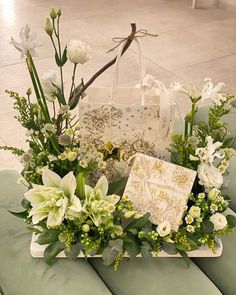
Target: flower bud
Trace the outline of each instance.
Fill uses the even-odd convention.
[[[212,201],[214,201],[216,198],[220,193],[220,192],[217,188],[213,188],[212,190],[208,192],[208,196],[207,194],[209,200]]]
[[[88,224],[84,224],[82,227],[82,231],[85,232],[89,232],[90,230],[90,226]]]
[[[26,93],[29,97],[32,93],[32,89],[30,88],[28,88],[26,92]]]
[[[50,17],[53,19],[56,19],[58,12],[56,12],[56,11],[53,7],[50,13]]]
[[[60,17],[62,13],[60,8],[59,7],[57,14],[59,17]]]
[[[52,36],[53,30],[53,26],[50,19],[48,18],[46,18],[46,21],[45,28],[44,28],[46,32],[49,36]]]

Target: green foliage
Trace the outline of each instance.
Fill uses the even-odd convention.
[[[57,255],[62,251],[63,251],[65,246],[61,242],[57,241],[51,244],[45,249],[44,254],[44,258],[45,262],[49,265],[51,265],[55,262],[56,258]]]
[[[228,224],[229,228],[233,228],[236,227],[236,217],[233,215],[229,215],[231,214],[227,215],[226,217]]]
[[[112,194],[123,195],[124,190],[127,183],[128,177],[124,177],[119,180],[115,181],[114,181],[109,184],[109,187],[108,194]]]
[[[49,229],[45,230],[39,235],[39,236],[36,242],[40,245],[49,244],[50,244],[57,241],[58,239],[59,233],[60,235],[61,230]]]
[[[8,210],[8,212],[9,212],[13,215],[19,218],[21,218],[26,219],[28,216],[28,210],[23,211],[19,212],[16,212]]]

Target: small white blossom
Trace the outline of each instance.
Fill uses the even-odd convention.
[[[102,161],[98,163],[98,168],[103,169],[105,169],[107,165],[105,161]]]
[[[80,160],[79,163],[80,166],[84,168],[87,168],[88,164],[86,160]]]
[[[33,129],[29,129],[26,133],[26,136],[29,137],[33,135],[34,135],[34,130]]]
[[[69,59],[72,63],[78,64],[83,64],[90,60],[91,59],[90,52],[91,50],[89,46],[85,43],[78,40],[70,40],[68,44],[67,50],[67,54]]]
[[[193,223],[194,220],[192,216],[191,215],[187,215],[185,218],[186,223],[189,224]]]
[[[218,211],[218,206],[217,205],[213,203],[213,204],[210,205],[210,210],[213,214],[214,213]]]
[[[193,233],[195,230],[194,226],[190,225],[187,225],[186,230],[191,233]]]

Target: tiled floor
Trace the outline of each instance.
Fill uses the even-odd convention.
[[[104,64],[112,58],[114,54],[105,52],[114,45],[110,39],[115,36],[126,36],[130,30],[130,22],[135,21],[139,28],[144,28],[153,33],[159,34],[158,38],[146,38],[141,40],[146,58],[147,72],[154,75],[165,83],[169,83],[174,80],[185,81],[200,86],[205,77],[212,77],[215,82],[224,81],[229,92],[236,93],[236,6],[224,5],[219,1],[207,0],[198,0],[199,8],[195,10],[191,9],[191,0],[96,0],[85,1],[79,0],[55,1],[39,0],[35,1],[29,0],[0,0],[0,31],[1,37],[0,56],[0,144],[10,144],[25,148],[25,132],[12,117],[16,114],[12,109],[12,102],[3,91],[8,88],[23,92],[31,85],[27,73],[25,63],[19,60],[19,54],[9,43],[11,35],[17,38],[19,29],[28,22],[38,35],[38,39],[43,46],[38,49],[39,57],[36,62],[40,74],[49,69],[54,68],[53,55],[49,40],[43,30],[45,18],[52,7],[61,7],[63,12],[62,21],[62,36],[64,44],[71,38],[80,39],[89,43],[92,48],[93,59],[81,70],[81,74],[86,80]],[[133,45],[130,52],[124,56],[121,71],[120,83],[124,85],[132,85],[136,83],[138,78],[136,62],[136,49]],[[0,151],[0,169],[15,169],[20,170],[21,166],[14,156]],[[94,83],[97,85],[110,87],[112,79],[112,70],[109,70]],[[65,70],[66,78],[70,79],[71,68],[69,63]],[[186,110],[186,103],[182,98],[180,103],[183,114]]]

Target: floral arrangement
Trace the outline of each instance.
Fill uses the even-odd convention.
[[[186,87],[179,83],[172,85],[180,93],[190,99],[192,105],[190,113],[185,117],[184,134],[174,134],[170,148],[174,163],[197,171],[198,175],[188,201],[178,232],[172,231],[168,220],[156,226],[150,222],[150,213],[142,214],[137,211],[127,195],[122,196],[127,180],[126,176],[110,184],[105,176],[101,176],[94,186],[91,181],[90,176],[98,171],[100,173],[106,169],[107,162],[112,158],[119,162],[120,149],[109,142],[103,149],[99,150],[89,143],[82,147],[80,143],[80,126],[73,111],[94,79],[116,61],[114,60],[104,67],[85,84],[82,78],[80,83],[76,85],[76,70],[90,59],[90,49],[88,45],[78,40],[73,40],[62,50],[60,38],[60,24],[61,10],[52,9],[49,17],[46,21],[45,31],[49,36],[55,51],[55,59],[60,75],[53,71],[45,73],[40,80],[33,58],[36,54],[37,43],[27,24],[20,32],[20,43],[12,38],[11,42],[21,54],[21,58],[25,58],[32,82],[36,100],[34,98],[30,87],[24,97],[13,91],[6,91],[14,100],[14,107],[19,113],[17,119],[27,131],[28,152],[14,147],[2,146],[1,149],[9,150],[19,157],[24,167],[19,183],[25,184],[28,189],[22,201],[24,211],[11,213],[24,219],[30,230],[37,234],[37,243],[47,246],[43,256],[48,264],[53,264],[58,253],[64,251],[67,257],[74,259],[82,252],[86,256],[102,255],[105,265],[113,264],[116,271],[121,260],[133,258],[140,254],[144,257],[156,255],[162,250],[172,254],[179,253],[188,262],[188,251],[195,250],[206,244],[214,253],[217,238],[232,233],[236,223],[236,217],[229,215],[221,214],[228,208],[230,200],[221,191],[223,176],[235,151],[232,147],[235,139],[230,137],[227,125],[223,120],[223,116],[234,111],[232,103],[234,97],[222,92],[223,82],[214,86],[210,79],[206,79],[202,91],[198,93],[196,87]],[[71,85],[69,95],[66,95],[63,77],[63,67],[68,60],[73,64]],[[207,122],[196,122],[195,118],[198,111],[198,103],[208,100],[210,105]],[[127,38],[125,52],[133,38]],[[87,153],[92,156],[92,160],[87,160]]]

